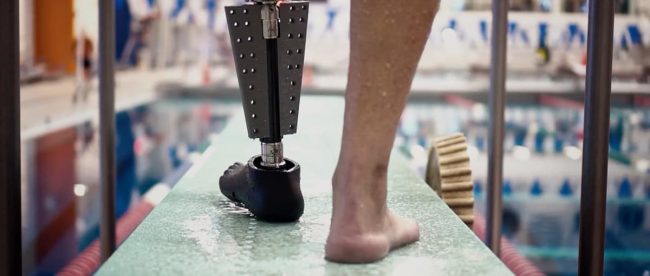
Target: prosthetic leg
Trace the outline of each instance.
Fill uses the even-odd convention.
[[[307,25],[308,1],[254,0],[244,5],[226,7],[226,14],[249,137],[261,141],[261,154],[251,157],[246,164],[236,163],[228,168],[221,177],[219,183],[221,191],[229,199],[246,207],[257,219],[275,222],[295,221],[303,214],[304,202],[300,188],[300,165],[294,161],[283,157],[282,135],[295,134],[297,128],[302,72]]]

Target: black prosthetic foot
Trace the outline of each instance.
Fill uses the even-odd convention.
[[[271,222],[289,222],[298,220],[303,213],[304,203],[300,187],[300,165],[293,160],[285,159],[285,165],[279,168],[267,168],[260,165],[262,158],[258,155],[251,158],[246,165],[240,163],[236,163],[229,167],[220,178],[219,183],[221,192],[231,200],[243,205],[258,219]]]

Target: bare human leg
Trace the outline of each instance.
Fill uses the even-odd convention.
[[[380,0],[351,0],[351,45],[342,146],[337,167],[333,177],[333,210],[330,231],[325,250],[325,258],[331,261],[350,263],[362,263],[380,260],[393,249],[419,240],[419,227],[415,221],[397,216],[389,210],[386,203],[387,185],[387,169],[391,150],[400,116],[404,108],[408,92],[438,5],[438,0],[418,0],[402,1]]]

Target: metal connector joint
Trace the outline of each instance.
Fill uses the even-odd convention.
[[[272,143],[267,143],[261,142],[261,156],[262,160],[261,165],[265,167],[279,168],[285,164],[283,153],[283,146],[282,142]]]
[[[261,14],[263,27],[263,37],[266,39],[274,39],[278,38],[279,30],[278,26],[279,20],[277,5],[273,1],[272,4],[264,4],[261,10]]]

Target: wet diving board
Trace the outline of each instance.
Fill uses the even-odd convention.
[[[405,158],[397,153],[393,154],[389,168],[389,206],[397,213],[417,219],[421,228],[421,241],[393,252],[390,256],[377,263],[362,265],[342,265],[324,261],[324,246],[329,228],[331,209],[331,176],[337,161],[341,134],[344,103],[342,97],[303,96],[298,135],[285,136],[285,156],[301,163],[302,177],[301,183],[305,201],[305,213],[297,223],[274,224],[257,221],[245,211],[233,205],[219,191],[218,178],[233,161],[243,162],[260,151],[259,143],[247,138],[243,112],[234,117],[224,131],[174,188],[100,269],[97,275],[158,275],[162,274],[209,275],[301,275],[305,274],[324,275],[406,274],[410,272],[420,275],[507,275],[512,274],[501,262],[452,212],[408,165]]]

